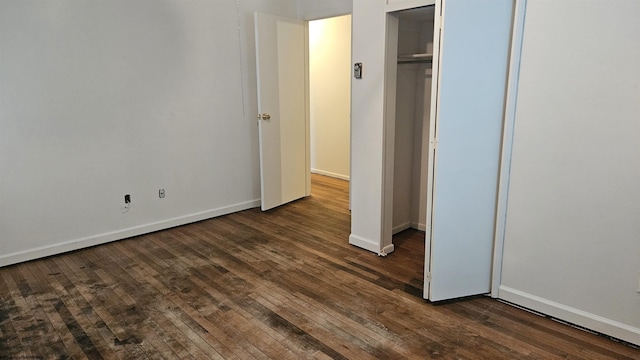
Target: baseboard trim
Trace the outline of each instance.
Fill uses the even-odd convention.
[[[45,257],[63,253],[140,235],[204,220],[260,206],[260,199],[240,203],[164,220],[95,235],[35,248],[12,253],[0,256],[0,267],[6,266]]]
[[[394,235],[400,232],[408,229],[411,228],[412,223],[410,221],[393,227],[392,232]]]
[[[311,173],[327,176],[340,179],[349,181],[350,179],[351,178],[347,175],[344,175],[331,172],[317,169],[310,169]]]
[[[395,248],[394,244],[390,244],[382,248],[382,250],[377,254],[380,256],[385,257],[389,254],[393,252],[394,252]]]
[[[380,244],[371,240],[352,234],[349,237],[349,242],[350,244],[378,254],[380,251]]]
[[[635,327],[580,310],[512,288],[505,286],[500,286],[499,291],[499,298],[512,303],[576,325],[640,346],[640,329]]]
[[[406,230],[410,228],[416,229],[420,231],[426,231],[426,225],[422,223],[414,222],[409,221],[393,227],[392,232],[394,235],[402,231]]]
[[[418,230],[422,231],[426,231],[426,224],[417,222],[412,222],[411,227]]]

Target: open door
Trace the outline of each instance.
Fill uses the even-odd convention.
[[[512,4],[511,0],[483,1],[440,0],[436,2],[436,26],[434,46],[434,80],[432,90],[435,121],[431,132],[430,149],[429,196],[431,204],[427,210],[427,227],[425,259],[425,298],[436,301],[486,293],[490,292],[498,177],[505,92],[510,39]]]
[[[307,141],[309,135],[306,105],[307,101],[307,46],[305,22],[299,20],[255,12],[256,64],[257,68],[258,108],[261,186],[261,210],[267,210],[303,197],[309,194],[309,160]]]

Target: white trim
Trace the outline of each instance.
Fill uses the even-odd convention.
[[[310,174],[311,170],[311,158],[310,141],[311,137],[310,132],[310,90],[310,65],[309,42],[309,22],[304,20],[304,35],[305,39],[304,48],[304,78],[305,84],[304,86],[305,92],[304,96],[305,100],[305,146],[305,192],[306,196],[311,196],[311,178]]]
[[[347,4],[343,4],[329,8],[318,9],[308,12],[302,13],[298,12],[297,17],[302,20],[307,21],[312,21],[337,17],[348,15],[352,15],[352,5],[350,0]]]
[[[27,261],[102,244],[169,228],[179,226],[220,216],[260,206],[260,199],[253,200],[218,208],[173,218],[132,227],[90,236],[67,241],[12,253],[0,256],[0,267]]]
[[[310,172],[312,173],[321,175],[335,178],[349,181],[350,177],[348,175],[344,175],[331,172],[317,169],[311,168]]]
[[[394,235],[402,231],[406,230],[410,228],[416,229],[421,231],[425,231],[427,226],[423,223],[409,221],[393,227],[393,233]]]
[[[412,221],[408,221],[406,222],[393,227],[392,232],[394,235],[400,232],[408,229],[411,228],[412,223],[410,222]]]
[[[423,299],[429,299],[431,291],[431,273],[433,229],[433,213],[435,201],[435,175],[437,163],[437,123],[439,115],[439,101],[440,95],[439,91],[441,72],[442,52],[441,52],[443,36],[443,20],[444,4],[442,0],[437,0],[435,6],[433,49],[431,94],[429,116],[429,140],[427,160],[427,185],[425,223],[425,255],[423,277]]]
[[[395,248],[394,244],[390,244],[386,246],[382,248],[382,249],[378,254],[379,256],[384,257],[393,252],[394,252]]]
[[[435,0],[387,0],[387,3],[385,7],[385,12],[392,12],[409,9],[427,6],[435,4]]]
[[[382,138],[382,165],[381,222],[380,249],[392,244],[393,226],[394,174],[396,115],[397,58],[398,44],[399,19],[396,15],[385,13],[386,21],[384,77],[383,131]]]
[[[353,245],[378,254],[380,251],[380,242],[368,239],[352,234],[349,237],[349,244]]]
[[[503,256],[507,213],[510,175],[514,131],[520,68],[526,7],[526,0],[516,0],[514,11],[511,50],[506,96],[500,169],[496,210],[495,236],[494,240],[493,261],[491,284],[491,297],[497,297],[501,281]]]
[[[412,228],[422,231],[426,231],[426,224],[424,223],[416,222],[412,222],[411,225]]]
[[[500,286],[499,291],[499,298],[533,310],[594,331],[598,332],[629,342],[633,344],[640,345],[640,328],[635,327],[612,320],[581,310],[574,308],[546,299],[518,290],[504,286]]]

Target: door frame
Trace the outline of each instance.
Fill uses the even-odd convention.
[[[302,22],[304,27],[304,94],[305,120],[305,197],[311,196],[311,172],[310,149],[310,141],[311,137],[310,130],[310,84],[309,33],[309,21],[328,19],[348,15],[352,16],[351,12],[343,13],[318,17],[311,17],[302,19],[296,18],[295,20]],[[351,143],[352,143],[351,119],[349,119],[350,136],[349,143],[349,178],[351,177],[352,169]],[[260,103],[258,99],[258,121],[261,121]],[[349,191],[349,209],[351,209],[352,193],[353,192]],[[255,14],[260,13],[255,11]]]
[[[383,194],[382,229],[381,247],[385,255],[395,250],[392,240],[393,220],[394,171],[396,108],[398,31],[399,19],[395,12],[414,9],[427,6],[435,6],[431,93],[431,97],[429,129],[429,145],[427,161],[427,185],[425,231],[425,250],[423,298],[428,300],[430,289],[430,276],[433,203],[435,163],[436,159],[437,120],[440,68],[441,16],[441,1],[406,1],[391,5],[386,7],[386,42],[384,118],[383,159],[383,177],[382,190]]]
[[[434,223],[438,218],[434,218],[436,189],[436,168],[438,164],[438,140],[444,128],[440,128],[442,99],[440,90],[442,79],[442,64],[443,20],[445,0],[430,1],[435,6],[432,81],[428,162],[426,213],[424,280],[423,298],[433,300],[447,299],[456,293],[466,292],[445,284],[450,284],[447,279],[448,275],[442,276],[441,272],[452,265],[433,258],[436,249],[440,257],[444,253],[451,253],[453,244],[439,240],[434,244]],[[397,0],[396,3],[405,3],[415,5],[406,7],[396,6],[386,8],[386,37],[383,144],[382,164],[383,168],[382,196],[383,200],[381,244],[382,248],[388,247],[394,249],[391,241],[393,212],[393,185],[396,81],[397,69],[395,58],[397,52],[398,18],[392,13],[429,5],[425,2],[415,6],[416,1]],[[491,234],[483,231],[481,246],[482,254],[490,251],[490,257],[483,257],[486,261],[479,261],[477,266],[484,267],[488,261],[489,271],[486,278],[487,292],[495,293],[500,281],[503,239],[504,218],[506,210],[506,191],[508,191],[508,164],[510,153],[510,138],[504,135],[512,129],[509,119],[505,120],[505,114],[513,104],[505,102],[501,108],[503,115],[500,135],[499,152],[496,159],[496,199],[492,216],[493,230]],[[514,75],[513,58],[516,36],[509,34],[511,48],[506,50],[508,55],[506,66],[509,70],[505,83],[505,88],[512,80]],[[451,193],[457,189],[450,186],[439,187],[438,195],[451,200]],[[438,271],[438,294],[434,293],[431,275],[431,269]],[[448,154],[450,159],[455,141],[447,143],[449,147],[442,149],[440,158]],[[495,117],[489,117],[488,127],[483,129],[495,135]],[[452,174],[451,166],[443,168],[441,163],[441,169],[449,171],[438,173],[443,176]],[[488,207],[486,198],[480,198],[478,208]],[[484,274],[482,285],[469,288],[474,292],[485,285]],[[486,151],[492,151],[490,147],[480,147],[485,150],[481,155],[486,157]],[[517,16],[516,9],[511,12],[511,22]],[[493,240],[489,247],[484,247],[489,239]],[[503,50],[497,49],[495,54],[499,56]],[[451,125],[447,134],[451,141]],[[489,111],[489,116],[496,112],[494,108]],[[490,180],[484,176],[484,186]],[[483,218],[480,228],[488,220]],[[463,189],[469,187],[462,181]],[[460,277],[449,271],[445,273]],[[435,259],[438,267],[433,268]],[[468,234],[464,234],[464,239],[469,238]],[[454,231],[452,236],[460,235]],[[451,87],[447,93],[451,96]]]
[[[491,297],[498,298],[502,275],[503,255],[506,225],[507,209],[514,130],[518,87],[519,82],[520,62],[522,51],[525,16],[525,11],[527,4],[527,0],[516,0],[514,5],[511,47],[507,81],[503,131],[503,138],[498,184],[495,231],[491,285]]]
[[[311,195],[311,176],[310,147],[310,76],[309,53],[309,20],[303,20],[305,41],[304,56],[305,66],[304,64],[305,87],[305,92],[304,96],[305,100],[305,128],[306,126],[305,141],[306,145],[305,148],[306,168],[305,172],[306,182],[306,195],[307,197]]]
[[[318,76],[313,77],[314,73],[312,73],[311,64],[313,54],[321,54],[321,59],[323,54],[329,54],[332,59],[340,59],[340,76],[336,76],[334,70],[327,74],[334,74],[332,79],[340,79],[340,81],[349,81],[349,89],[351,85],[351,70],[345,77],[341,75],[345,72],[344,64],[344,60],[348,58],[350,67],[351,57],[351,48],[344,54],[341,50],[339,56],[334,56],[337,52],[334,48],[324,52],[319,49],[312,51],[312,43],[313,39],[310,39],[308,45],[308,77],[309,81],[307,85],[309,107],[308,105],[309,112],[308,116],[310,122],[311,118],[310,110],[313,104],[310,103],[311,99],[311,87],[315,84],[321,84],[326,87],[323,75],[319,80]],[[312,167],[310,172],[349,181],[351,176],[351,131],[349,131],[349,136],[348,143],[349,147],[346,155],[349,160],[349,168],[342,171],[327,171],[331,169],[317,169],[316,173]],[[312,37],[310,31],[312,27],[309,22],[324,21],[340,18],[349,17],[349,23],[351,23],[351,13],[339,15],[334,15],[326,17],[314,18],[308,20],[304,20],[307,25],[307,36]],[[351,126],[351,119],[350,113],[345,117],[340,116],[335,118],[346,121],[340,121],[340,126]],[[325,37],[326,41],[324,46],[333,45],[338,42],[329,37]],[[351,104],[350,91],[347,98],[340,96],[340,99],[346,100],[350,110]],[[323,99],[326,97],[316,95],[314,99]],[[351,27],[347,35],[350,40],[351,37]],[[317,73],[324,75],[327,69]],[[322,27],[326,29],[326,23],[322,23]],[[322,105],[328,105],[321,100]],[[351,198],[351,191],[348,196]],[[339,158],[344,159],[341,155]],[[311,133],[311,125],[309,129]]]
[[[326,16],[305,18],[304,20],[306,41],[305,58],[306,65],[305,70],[306,83],[305,90],[307,133],[306,145],[307,157],[307,171],[308,183],[307,187],[308,191],[308,195],[311,195],[310,172],[311,174],[310,153],[310,106],[310,86],[311,88],[310,76],[309,31],[309,22],[311,21],[324,20],[348,15],[352,16],[351,12],[347,13],[344,13]],[[352,126],[351,122],[351,118],[349,118],[349,181],[350,181],[352,173],[352,165],[353,165],[351,153],[351,148],[353,133],[351,130]],[[349,210],[351,209],[352,193],[353,192],[349,191]],[[350,75],[350,89],[353,79]],[[351,107],[351,99],[349,99],[349,104]]]

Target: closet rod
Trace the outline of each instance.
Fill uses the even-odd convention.
[[[399,55],[397,60],[399,64],[402,63],[432,63],[433,54],[429,53],[420,53],[418,54],[413,54]]]

